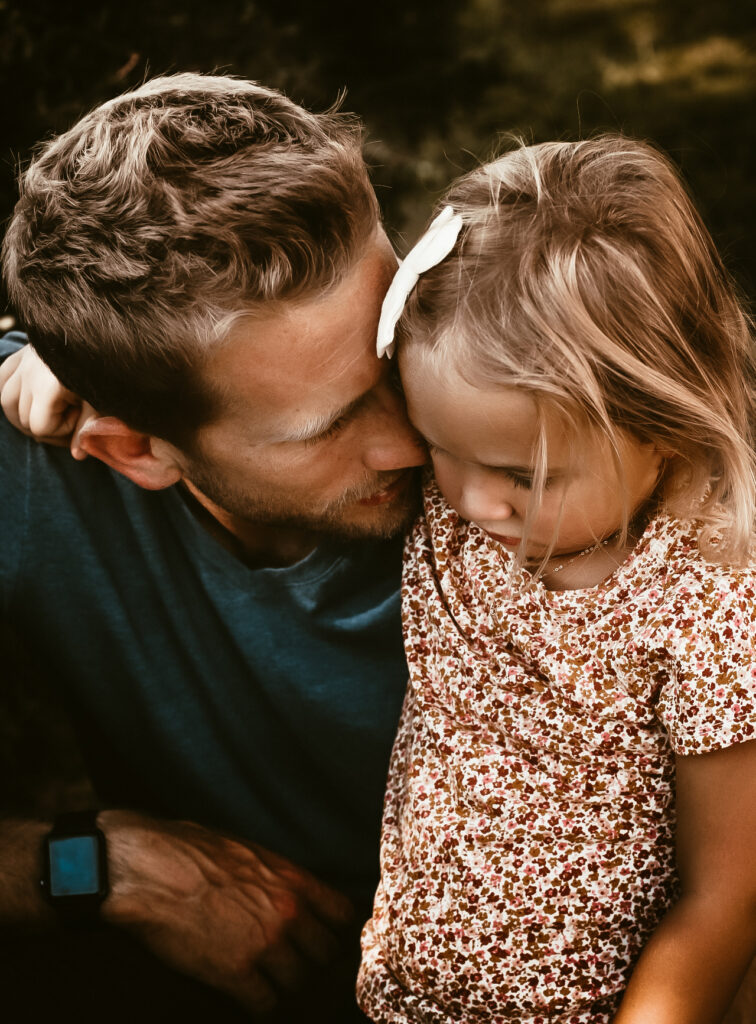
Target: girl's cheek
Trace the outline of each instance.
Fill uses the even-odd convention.
[[[461,492],[461,481],[455,473],[448,460],[432,452],[431,457],[436,483],[447,502],[455,509]]]

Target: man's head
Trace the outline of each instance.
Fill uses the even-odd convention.
[[[44,145],[22,178],[20,199],[4,242],[4,267],[11,297],[34,346],[63,383],[112,419],[107,449],[94,452],[145,486],[164,486],[165,477],[145,478],[122,458],[120,426],[142,435],[164,467],[170,455],[177,475],[208,489],[221,509],[229,502],[251,514],[269,506],[282,480],[252,471],[263,446],[275,464],[275,445],[303,442],[274,438],[264,410],[271,383],[261,386],[267,375],[287,377],[289,421],[300,407],[327,421],[332,408],[315,409],[304,393],[318,376],[313,366],[301,381],[290,355],[301,337],[274,333],[299,310],[307,311],[307,325],[331,324],[329,300],[351,291],[351,360],[374,362],[371,350],[378,305],[393,264],[361,153],[359,123],[339,113],[311,114],[275,91],[237,79],[183,74],[157,79],[94,110],[68,132]],[[320,332],[314,350],[322,346],[318,366],[329,367],[350,339]],[[381,490],[383,469],[366,465],[341,490]],[[407,454],[410,435],[401,421],[396,454],[384,468],[391,473],[420,460]],[[318,524],[325,509],[298,493],[295,518]],[[362,385],[351,380],[341,405],[358,398]],[[343,500],[342,494],[328,496],[328,521]],[[361,306],[376,312],[370,322],[355,313]],[[222,447],[208,445],[208,436],[223,438]],[[363,335],[353,337],[357,320]]]
[[[274,91],[237,79],[181,74],[152,81],[95,109],[65,134],[45,143],[21,179],[21,196],[5,240],[4,265],[12,299],[36,349],[64,383],[104,413],[117,416],[136,428],[177,442],[212,414],[213,399],[199,379],[207,353],[241,313],[328,290],[355,264],[378,225],[377,205],[360,152],[360,132],[355,120],[336,114],[313,115]]]

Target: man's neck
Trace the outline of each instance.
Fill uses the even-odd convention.
[[[316,532],[294,527],[284,527],[244,520],[222,509],[198,490],[188,481],[184,480],[184,486],[178,488],[189,509],[202,526],[231,553],[251,568],[276,567],[290,566],[301,560],[313,551],[323,539]]]

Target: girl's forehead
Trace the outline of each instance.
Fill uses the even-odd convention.
[[[545,417],[549,418],[548,410],[541,408],[530,391],[505,384],[485,383],[473,383],[449,360],[420,346],[409,346],[402,350],[399,362],[403,387],[409,406],[414,405],[432,415],[453,417],[474,415],[483,419],[502,420],[537,429]]]
[[[505,456],[519,461],[529,457],[542,438],[547,442],[550,458],[563,459],[567,443],[565,427],[555,409],[537,402],[532,393],[520,388],[490,384],[478,385],[466,380],[455,367],[431,354],[412,351],[413,345],[401,355],[400,365],[409,414],[415,426],[432,443],[469,458],[475,455],[482,461],[492,462]]]

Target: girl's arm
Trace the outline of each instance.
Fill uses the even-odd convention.
[[[676,758],[677,818],[677,854],[682,896],[662,921],[640,957],[613,1024],[720,1024],[756,951],[756,740],[707,754]]]
[[[38,441],[59,446],[69,446],[75,458],[82,459],[87,456],[77,443],[81,427],[94,413],[92,407],[64,387],[28,344],[4,360],[0,366],[0,405],[6,417],[17,429]]]

